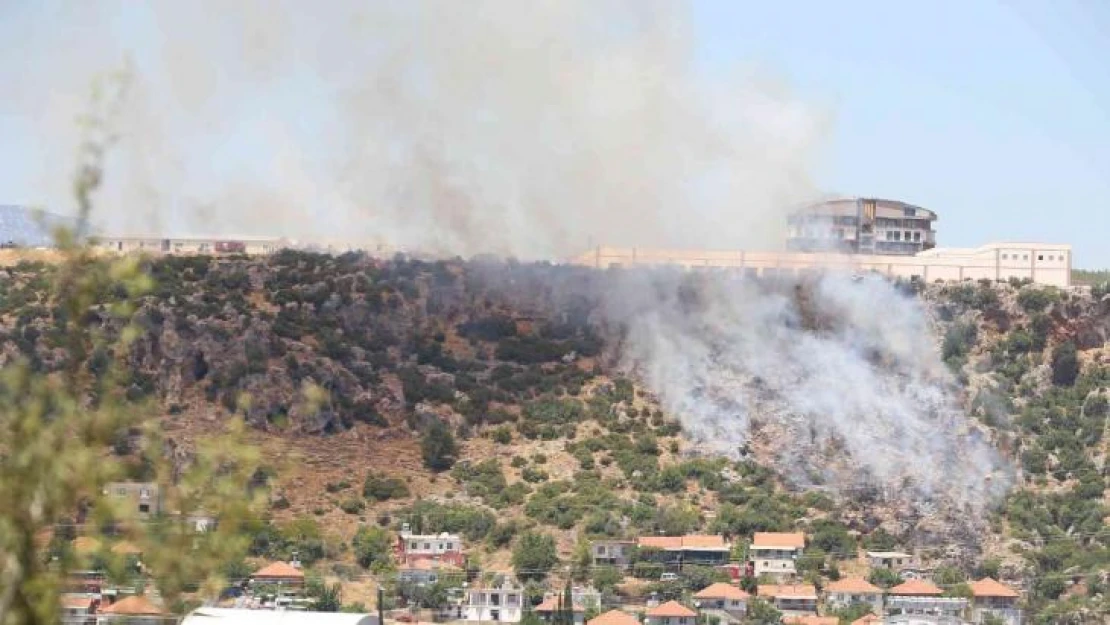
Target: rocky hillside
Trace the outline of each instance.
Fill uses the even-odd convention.
[[[553,534],[562,557],[575,561],[576,545],[587,537],[718,530],[741,538],[757,530],[805,529],[812,539],[805,574],[817,582],[854,569],[857,548],[907,548],[946,571],[955,586],[971,573],[996,575],[1025,587],[1030,606],[1051,623],[1061,614],[1095,614],[1106,608],[1110,539],[1107,481],[1110,302],[1098,289],[1066,293],[1019,284],[901,285],[902,297],[921,302],[935,334],[922,339],[941,354],[959,390],[961,409],[1013,468],[1013,485],[1003,500],[989,502],[986,535],[967,530],[956,509],[937,521],[867,488],[835,492],[784,475],[773,429],[753,428],[751,448],[725,456],[701,453],[704,439],[683,431],[684,415],[667,411],[626,360],[628,329],[601,304],[606,275],[585,269],[476,260],[434,262],[285,252],[266,259],[187,257],[149,261],[156,286],[138,313],[143,335],[130,353],[129,395],[151,401],[184,462],[192,441],[235,413],[242,415],[267,453],[273,524],[260,525],[253,552],[260,557],[287,557],[294,550],[307,562],[342,575],[386,564],[367,548],[381,529],[416,520],[425,530],[463,532],[475,559],[484,570],[507,569],[514,537],[529,528]],[[50,265],[24,262],[0,270],[0,363],[23,356],[44,372],[55,366],[58,346],[47,288]],[[821,291],[782,285],[769,288],[795,312],[805,333],[829,332],[813,302]],[[694,280],[680,289],[676,307],[697,306],[699,289]],[[123,443],[115,451],[133,456],[134,478],[144,478],[143,458]],[[94,352],[87,365],[94,370],[108,356]],[[824,456],[850,470],[852,459]]]

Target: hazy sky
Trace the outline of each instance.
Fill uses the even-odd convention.
[[[828,135],[813,175],[825,192],[903,199],[938,211],[938,240],[942,246],[972,246],[1001,239],[1073,243],[1077,267],[1110,267],[1110,154],[1110,4],[1097,0],[998,2],[983,0],[910,2],[868,1],[750,2],[694,1],[694,34],[698,69],[710,77],[739,63],[749,65],[828,118]],[[7,43],[0,61],[0,83],[9,88],[0,98],[0,203],[38,202],[43,170],[53,167],[53,155],[43,147],[67,133],[44,129],[44,118],[58,125],[86,92],[87,75],[129,50],[141,67],[152,36],[150,20],[140,9],[94,19],[76,3],[0,0],[0,40]],[[240,140],[227,151],[249,151],[254,133],[266,133],[266,116],[304,110],[302,133],[317,131],[302,87],[313,79],[300,73],[269,91],[289,96],[269,101],[256,127],[234,128]],[[229,169],[225,152],[185,153],[187,175],[199,178]]]

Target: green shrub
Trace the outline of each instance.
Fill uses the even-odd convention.
[[[421,441],[421,447],[423,460],[426,467],[437,472],[449,469],[454,465],[458,454],[458,447],[454,437],[447,425],[439,420],[435,420],[427,429]]]
[[[519,537],[512,553],[512,563],[519,579],[526,581],[543,579],[547,574],[558,562],[558,558],[555,541],[551,535],[532,531],[527,531]]]
[[[512,436],[511,429],[507,426],[499,426],[492,431],[491,438],[494,442],[504,445],[509,445],[512,441]]]
[[[409,489],[403,479],[372,472],[366,476],[363,486],[363,496],[377,501],[405,498],[410,495]]]
[[[1068,387],[1073,386],[1079,373],[1079,365],[1077,349],[1075,344],[1071,342],[1065,342],[1055,348],[1052,357],[1052,380],[1055,385]]]
[[[360,514],[365,508],[365,504],[361,499],[349,498],[342,501],[340,505],[341,510],[348,514]]]

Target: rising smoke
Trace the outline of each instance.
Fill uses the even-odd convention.
[[[119,154],[110,166],[98,219],[112,230],[272,235],[378,244],[442,254],[494,253],[529,258],[562,257],[594,244],[746,249],[779,246],[786,209],[816,194],[809,175],[821,144],[825,117],[752,71],[700,64],[689,13],[676,2],[433,0],[422,2],[162,2],[143,7],[127,2],[71,5],[66,15],[31,14],[39,23],[20,71],[33,78],[11,79],[25,91],[13,100],[42,130],[40,201],[58,208],[72,138],[57,132],[81,106],[77,82],[130,52],[136,82]],[[824,485],[841,492],[864,484],[897,484],[904,496],[946,497],[960,504],[981,502],[1004,482],[985,480],[1000,464],[959,411],[920,306],[881,281],[823,278],[798,291],[770,289],[717,276],[697,279],[664,273],[627,273],[602,287],[606,322],[624,327],[623,358],[707,449],[732,454],[770,439],[772,462],[798,485]]]

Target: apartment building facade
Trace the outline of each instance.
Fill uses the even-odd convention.
[[[936,236],[933,225],[937,218],[936,212],[900,201],[875,198],[839,198],[824,201],[804,207],[788,216],[786,250],[801,252],[834,252],[861,254],[911,256],[936,246]]]
[[[522,619],[524,604],[524,587],[507,574],[501,574],[487,584],[479,584],[467,591],[464,619],[471,622],[517,623]]]
[[[748,549],[748,558],[752,565],[753,572],[757,577],[761,575],[770,575],[780,579],[793,576],[797,574],[796,563],[803,556],[805,544],[805,535],[801,533],[756,532]]]

